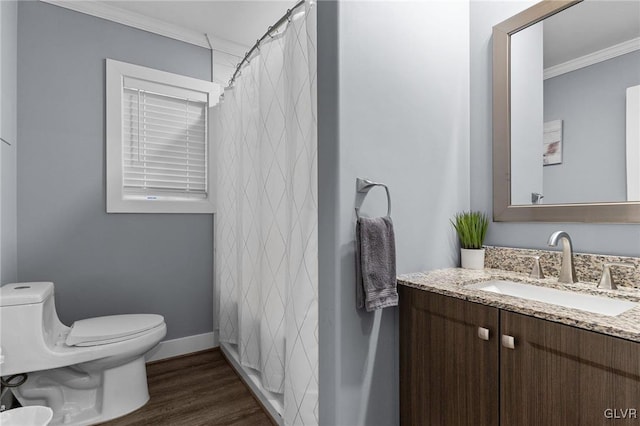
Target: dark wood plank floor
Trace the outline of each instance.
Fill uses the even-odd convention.
[[[101,424],[105,426],[158,425],[196,426],[213,425],[231,425],[272,426],[271,420],[226,360],[220,350],[216,349],[178,358],[161,361],[147,365],[147,372],[150,396],[150,401],[140,409],[126,416]]]

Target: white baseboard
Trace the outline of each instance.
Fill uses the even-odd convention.
[[[217,331],[195,335],[160,342],[157,346],[146,354],[145,358],[147,362],[155,361],[187,354],[213,348],[219,346],[218,335]]]

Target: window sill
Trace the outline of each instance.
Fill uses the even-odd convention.
[[[107,200],[107,213],[164,213],[173,214],[177,213],[188,214],[211,214],[215,213],[215,206],[212,200],[192,199],[177,199],[173,200],[161,199],[150,200],[146,199],[122,199],[118,200]]]

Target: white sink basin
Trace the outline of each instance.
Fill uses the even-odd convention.
[[[488,281],[464,286],[470,289],[475,289],[527,299],[595,313],[607,316],[617,316],[639,305],[633,302],[605,297],[583,294],[575,292],[560,290],[516,282],[500,280]]]

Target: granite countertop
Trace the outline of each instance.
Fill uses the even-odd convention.
[[[640,293],[637,289],[599,290],[594,283],[561,284],[557,282],[557,278],[531,279],[525,274],[497,269],[469,270],[458,268],[448,268],[419,273],[406,274],[398,277],[398,284],[486,305],[547,320],[630,340],[640,342],[640,305],[617,316],[613,317],[531,300],[479,290],[465,288],[464,285],[498,279],[522,282],[546,287],[626,300],[640,303]]]

